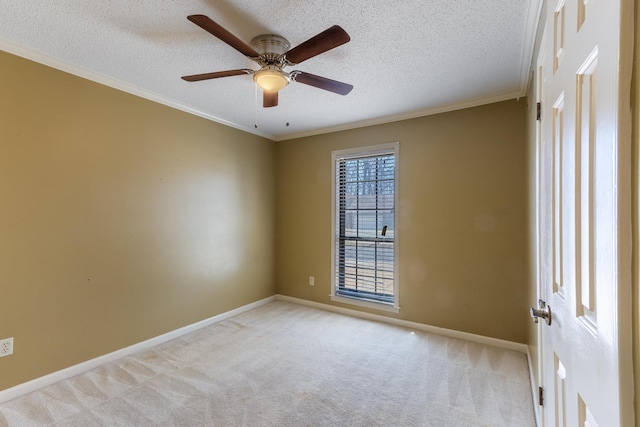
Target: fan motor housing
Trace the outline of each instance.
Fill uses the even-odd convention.
[[[255,36],[250,43],[251,47],[261,54],[273,54],[282,55],[290,49],[290,45],[289,41],[282,37],[277,35],[269,34]]]
[[[288,40],[280,36],[272,34],[265,34],[254,37],[250,43],[251,47],[255,49],[260,55],[258,59],[261,66],[272,65],[280,67],[284,66],[283,56],[282,55],[288,51],[291,46]]]

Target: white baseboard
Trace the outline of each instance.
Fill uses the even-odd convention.
[[[403,327],[437,334],[450,337],[478,343],[515,351],[527,354],[529,347],[525,344],[464,332],[393,318],[381,315],[369,313],[306,300],[288,296],[277,294],[274,299],[294,303],[324,310],[361,318],[383,322]]]
[[[60,381],[65,380],[95,368],[103,364],[108,363],[174,339],[199,329],[224,320],[231,317],[258,307],[275,300],[275,295],[267,298],[245,305],[229,311],[158,336],[127,347],[86,361],[18,385],[4,390],[0,391],[0,403],[6,402],[23,395],[37,390]]]

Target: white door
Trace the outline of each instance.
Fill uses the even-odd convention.
[[[540,203],[538,212],[541,268],[541,296],[551,313],[550,325],[540,318],[541,356],[541,384],[544,388],[543,425],[547,427],[579,426],[602,427],[629,426],[632,422],[631,356],[629,327],[621,322],[630,321],[630,154],[629,121],[620,105],[628,101],[628,90],[620,82],[626,82],[618,56],[620,52],[621,0],[548,0],[546,7],[546,24],[537,71],[542,105],[539,145]]]

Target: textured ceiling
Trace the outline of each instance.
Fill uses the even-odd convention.
[[[356,1],[334,0],[96,0],[0,0],[0,49],[244,130],[278,140],[418,116],[523,96],[527,82],[539,5],[538,0],[362,0]],[[258,69],[256,64],[185,18],[192,14],[205,14],[248,44],[255,35],[269,33],[284,36],[295,46],[336,23],[351,35],[350,42],[286,70],[296,69],[352,84],[355,88],[346,97],[298,83],[292,83],[281,93],[279,107],[264,109],[250,76],[239,76],[189,83],[179,79],[184,75],[243,68]]]

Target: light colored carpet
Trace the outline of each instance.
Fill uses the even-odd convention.
[[[496,426],[535,427],[526,356],[520,353],[328,312],[281,301],[276,301],[143,352],[130,356],[0,405],[0,426],[292,426]]]

